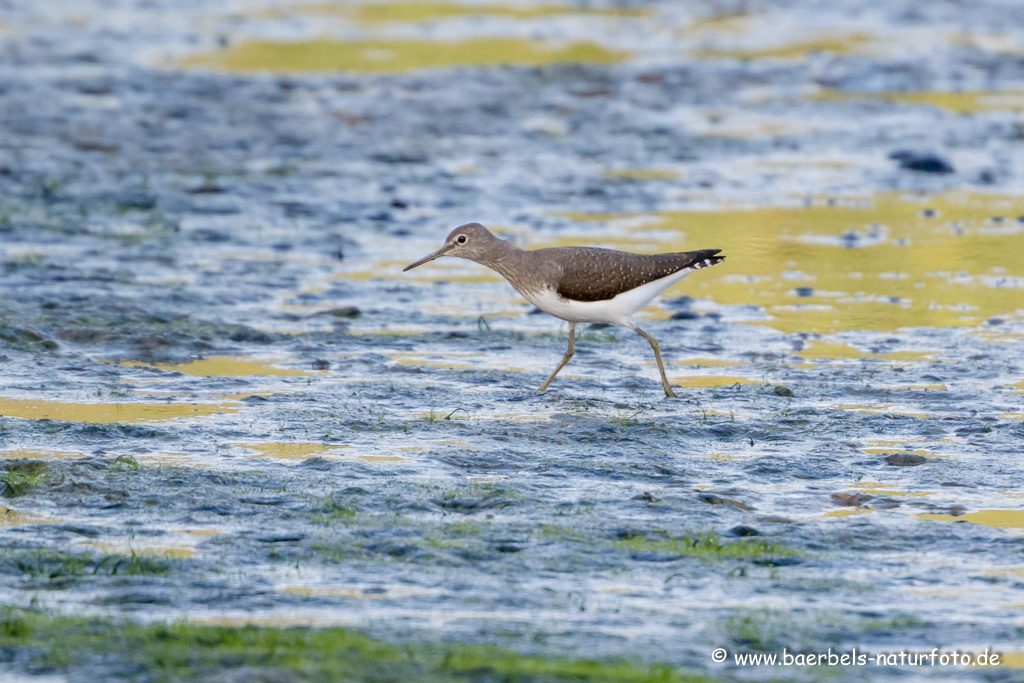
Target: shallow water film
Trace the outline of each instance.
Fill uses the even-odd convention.
[[[342,3],[51,0],[0,5],[0,681],[1022,681],[1024,671],[1024,4],[1007,1],[580,2]],[[452,227],[475,220],[524,248],[586,244],[645,253],[722,248],[726,262],[690,275],[635,317],[659,342],[678,400],[665,399],[649,344],[623,327],[581,326],[574,357],[545,394],[536,390],[566,351],[568,324],[538,312],[495,273],[468,261],[441,258],[404,274],[401,268],[438,248]]]

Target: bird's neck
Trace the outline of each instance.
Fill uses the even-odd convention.
[[[529,263],[532,252],[521,249],[504,240],[497,240],[495,245],[485,257],[479,259],[478,263],[494,270],[504,277],[520,294],[524,294],[524,288],[528,288],[523,278],[530,270]]]

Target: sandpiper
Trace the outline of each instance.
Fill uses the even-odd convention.
[[[575,327],[579,323],[611,323],[629,328],[647,340],[654,351],[666,397],[677,398],[667,379],[657,340],[636,326],[631,317],[661,293],[694,271],[721,263],[724,259],[716,249],[646,255],[599,248],[578,246],[524,250],[498,238],[479,223],[469,223],[456,228],[449,234],[441,248],[406,267],[403,272],[443,256],[465,258],[495,270],[511,284],[517,292],[542,311],[569,323],[569,344],[563,359],[539,389],[543,392],[574,354]]]

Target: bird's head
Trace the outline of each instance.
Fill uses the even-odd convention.
[[[470,223],[455,228],[447,237],[441,248],[404,268],[404,272],[443,256],[449,256],[463,258],[480,263],[485,261],[486,257],[500,240],[479,223]]]

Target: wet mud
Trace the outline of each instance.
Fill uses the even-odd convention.
[[[501,646],[501,658],[460,649],[464,668],[394,668],[394,680],[580,680],[685,680],[690,675],[723,680],[1019,680],[1024,664],[1024,460],[1024,259],[1024,118],[1024,19],[1016,3],[947,4],[906,0],[845,9],[832,3],[637,3],[583,7],[506,4],[473,11],[451,4],[127,3],[116,12],[99,2],[20,4],[0,9],[0,597],[0,674],[46,680],[159,680],[159,623],[176,623],[181,644],[245,632],[240,656],[167,671],[186,679],[290,675],[245,653],[293,627],[332,627],[316,636],[362,648]],[[495,274],[467,261],[439,260],[406,274],[402,267],[436,248],[452,226],[477,220],[524,247],[589,244],[642,252],[722,248],[728,260],[681,282],[636,318],[658,341],[680,400],[665,400],[647,342],[628,330],[593,325],[578,335],[575,357],[545,394],[535,391],[565,352],[567,325],[537,312]],[[712,663],[711,652],[846,651],[998,650],[1001,667],[776,669]],[[113,623],[150,658],[85,656]],[[939,158],[952,172],[911,170],[905,152]],[[62,660],[42,643],[71,642]]]

